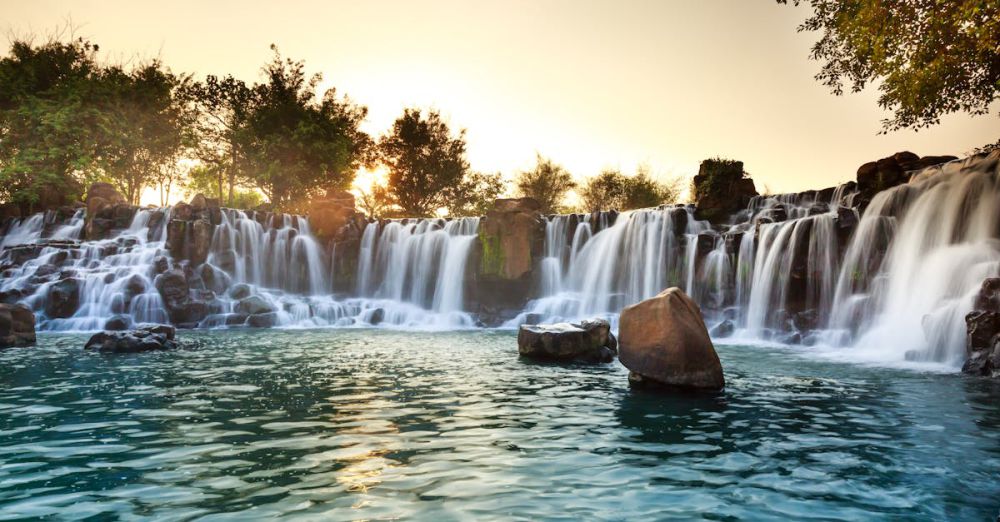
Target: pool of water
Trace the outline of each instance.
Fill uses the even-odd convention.
[[[781,348],[719,346],[728,384],[725,393],[657,395],[629,390],[626,371],[618,364],[591,366],[539,364],[518,359],[513,332],[423,333],[363,330],[271,331],[181,332],[186,349],[166,353],[106,355],[82,351],[85,335],[41,335],[38,348],[0,350],[0,520],[50,516],[81,519],[148,518],[175,520],[253,519],[278,516],[305,519],[690,519],[860,519],[994,520],[1000,507],[1000,385],[955,374],[858,366]]]

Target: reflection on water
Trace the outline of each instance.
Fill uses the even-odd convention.
[[[991,519],[1000,507],[1000,389],[993,383],[951,375],[867,368],[813,359],[793,351],[755,347],[720,347],[729,388],[717,395],[658,395],[628,390],[625,370],[616,364],[596,367],[537,364],[518,360],[513,334],[500,332],[424,333],[346,330],[296,331],[183,332],[189,349],[168,353],[111,356],[82,352],[83,336],[42,336],[39,349],[0,351],[0,520],[56,515],[77,518],[145,517],[205,520],[263,518],[278,515],[340,519],[431,518],[622,519],[706,516],[715,519]]]

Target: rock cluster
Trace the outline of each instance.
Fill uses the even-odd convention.
[[[36,340],[34,316],[30,308],[22,304],[0,304],[0,348],[33,345]]]
[[[330,188],[323,197],[311,200],[308,207],[308,215],[311,232],[324,244],[329,244],[338,255],[334,256],[332,269],[336,291],[348,291],[355,288],[358,269],[357,264],[361,237],[368,222],[364,215],[357,210],[354,195],[348,191]]]
[[[989,278],[984,281],[975,302],[974,310],[966,316],[967,336],[967,359],[962,369],[966,374],[994,377],[1000,377],[1000,278]]]
[[[166,247],[175,261],[187,260],[195,267],[205,262],[208,256],[215,227],[221,223],[221,210],[218,199],[208,198],[201,194],[197,194],[187,203],[178,203],[171,209],[170,220],[167,226]]]
[[[697,219],[709,220],[714,223],[720,223],[729,218],[735,213],[746,208],[751,198],[758,195],[753,180],[747,177],[743,167],[743,163],[739,161],[708,159],[700,164],[698,173],[693,179],[694,194],[697,206],[696,215]]]
[[[909,172],[915,171],[957,159],[955,156],[929,156],[921,157],[914,153],[907,151],[902,151],[891,156],[863,164],[859,168],[857,172],[857,185],[860,192],[864,195],[870,196],[882,190],[907,182],[909,178]]]
[[[591,319],[572,324],[568,323],[533,325],[521,325],[518,335],[518,349],[521,356],[538,360],[571,361],[592,363],[601,362],[611,362],[617,353],[617,342],[611,331],[610,323],[602,319]]]
[[[670,288],[654,297],[624,308],[620,316],[619,339],[619,358],[622,364],[630,370],[630,380],[634,385],[656,387],[660,386],[692,389],[721,390],[725,384],[721,363],[715,351],[697,304],[679,288]]]
[[[122,195],[109,183],[98,182],[91,185],[88,189],[85,200],[86,210],[86,220],[84,228],[84,236],[89,239],[102,239],[108,237],[112,230],[127,228],[131,223],[136,211],[137,207],[130,205]]]
[[[172,326],[148,324],[149,325],[140,325],[134,329],[125,331],[105,331],[94,334],[85,345],[85,349],[114,353],[134,353],[155,350],[172,349],[178,347],[175,338],[175,330]]]

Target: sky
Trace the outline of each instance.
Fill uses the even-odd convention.
[[[271,42],[287,57],[305,60],[307,71],[323,73],[322,89],[333,87],[370,110],[363,129],[378,136],[408,107],[439,109],[454,128],[467,128],[468,156],[473,169],[511,176],[534,165],[536,152],[551,158],[581,179],[610,167],[632,172],[643,163],[658,177],[692,177],[702,159],[719,156],[742,160],[759,188],[773,193],[822,188],[853,179],[859,165],[907,149],[921,155],[962,154],[1000,138],[998,112],[985,116],[950,115],[934,128],[879,135],[881,112],[875,90],[836,97],[812,78],[821,66],[807,57],[816,35],[795,31],[809,13],[808,8],[779,5],[771,0],[674,0],[340,1],[173,1],[169,2],[0,0],[0,27],[8,33],[0,48],[5,53],[11,36],[46,35],[71,23],[75,33],[101,45],[103,57],[114,61],[159,57],[175,72],[237,76],[250,82],[260,79],[260,67],[271,58]]]

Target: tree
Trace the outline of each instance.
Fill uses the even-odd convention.
[[[314,195],[329,189],[348,189],[357,169],[370,161],[371,139],[358,128],[367,115],[367,109],[337,95],[335,89],[328,89],[318,102],[315,90],[322,79],[321,74],[306,78],[303,61],[283,60],[273,44],[274,58],[264,69],[266,81],[253,87],[253,102],[246,115],[246,124],[238,132],[239,151],[237,155],[242,175],[265,194],[273,207],[280,209],[294,209]]]
[[[579,192],[582,207],[584,211],[591,212],[615,209],[622,209],[622,203],[625,198],[627,179],[620,171],[613,169],[606,169],[596,176],[589,178]]]
[[[542,213],[548,214],[561,210],[561,204],[567,192],[576,186],[570,173],[552,161],[536,154],[536,165],[533,169],[520,172],[517,177],[515,184],[518,192],[521,196],[533,198],[540,203]]]
[[[0,200],[17,205],[26,213],[77,198],[81,195],[84,184],[96,177],[97,138],[100,109],[94,97],[95,78],[100,69],[95,60],[98,46],[82,39],[63,42],[53,40],[37,46],[28,39],[12,41],[9,55],[0,60],[0,179]]]
[[[475,172],[469,172],[459,183],[445,190],[446,204],[450,216],[456,217],[479,216],[485,215],[493,206],[494,202],[506,191],[506,185],[500,173],[490,174]]]
[[[188,197],[198,194],[215,194],[219,177],[218,172],[221,167],[215,164],[205,165],[196,165],[188,171],[183,187]],[[258,191],[238,185],[233,190],[232,202],[227,204],[230,208],[243,209],[251,209],[261,204],[264,200]]]
[[[98,162],[104,174],[131,204],[138,204],[143,189],[171,176],[189,141],[189,131],[194,119],[193,113],[188,111],[175,95],[190,80],[186,77],[174,75],[155,60],[129,71],[115,65],[101,71],[99,80],[102,109],[99,123],[102,133],[100,137]]]
[[[452,189],[461,183],[470,169],[465,156],[466,148],[464,128],[453,136],[447,124],[437,111],[430,110],[425,116],[420,109],[408,108],[394,123],[390,131],[379,141],[378,148],[381,160],[389,171],[389,189],[394,201],[406,215],[414,217],[430,216],[440,208],[449,206],[448,196],[453,193]]]
[[[385,183],[373,182],[367,190],[360,190],[360,196],[358,200],[360,207],[370,219],[378,219],[384,217],[393,206],[391,191]]]
[[[240,139],[244,137],[250,110],[254,103],[254,91],[242,81],[231,76],[221,77],[210,75],[203,81],[191,83],[182,92],[183,99],[193,106],[198,115],[194,128],[197,138],[196,155],[203,163],[218,166],[214,171],[217,176],[216,186],[210,193],[218,194],[220,202],[226,201],[228,206],[235,208],[236,187],[238,182],[238,168],[242,161],[237,156],[242,152]],[[228,184],[228,197],[225,189]]]
[[[598,175],[589,179],[580,192],[583,209],[588,212],[616,209],[621,210],[654,207],[667,203],[672,203],[677,200],[679,184],[678,179],[672,179],[667,182],[660,182],[651,178],[647,167],[641,165],[635,175],[630,177],[623,174],[619,170],[610,169],[603,171]]]
[[[882,132],[908,128],[918,129],[938,123],[942,115],[958,112],[980,115],[988,113],[993,102],[1000,98],[1000,4],[994,0],[970,0],[947,2],[925,0],[911,1],[856,0],[791,0],[796,5],[807,1],[815,12],[797,29],[822,32],[821,39],[812,47],[811,58],[825,63],[816,78],[839,96],[847,83],[854,92],[862,91],[869,83],[877,83],[880,91],[879,105],[893,112],[893,118],[883,120]]]

